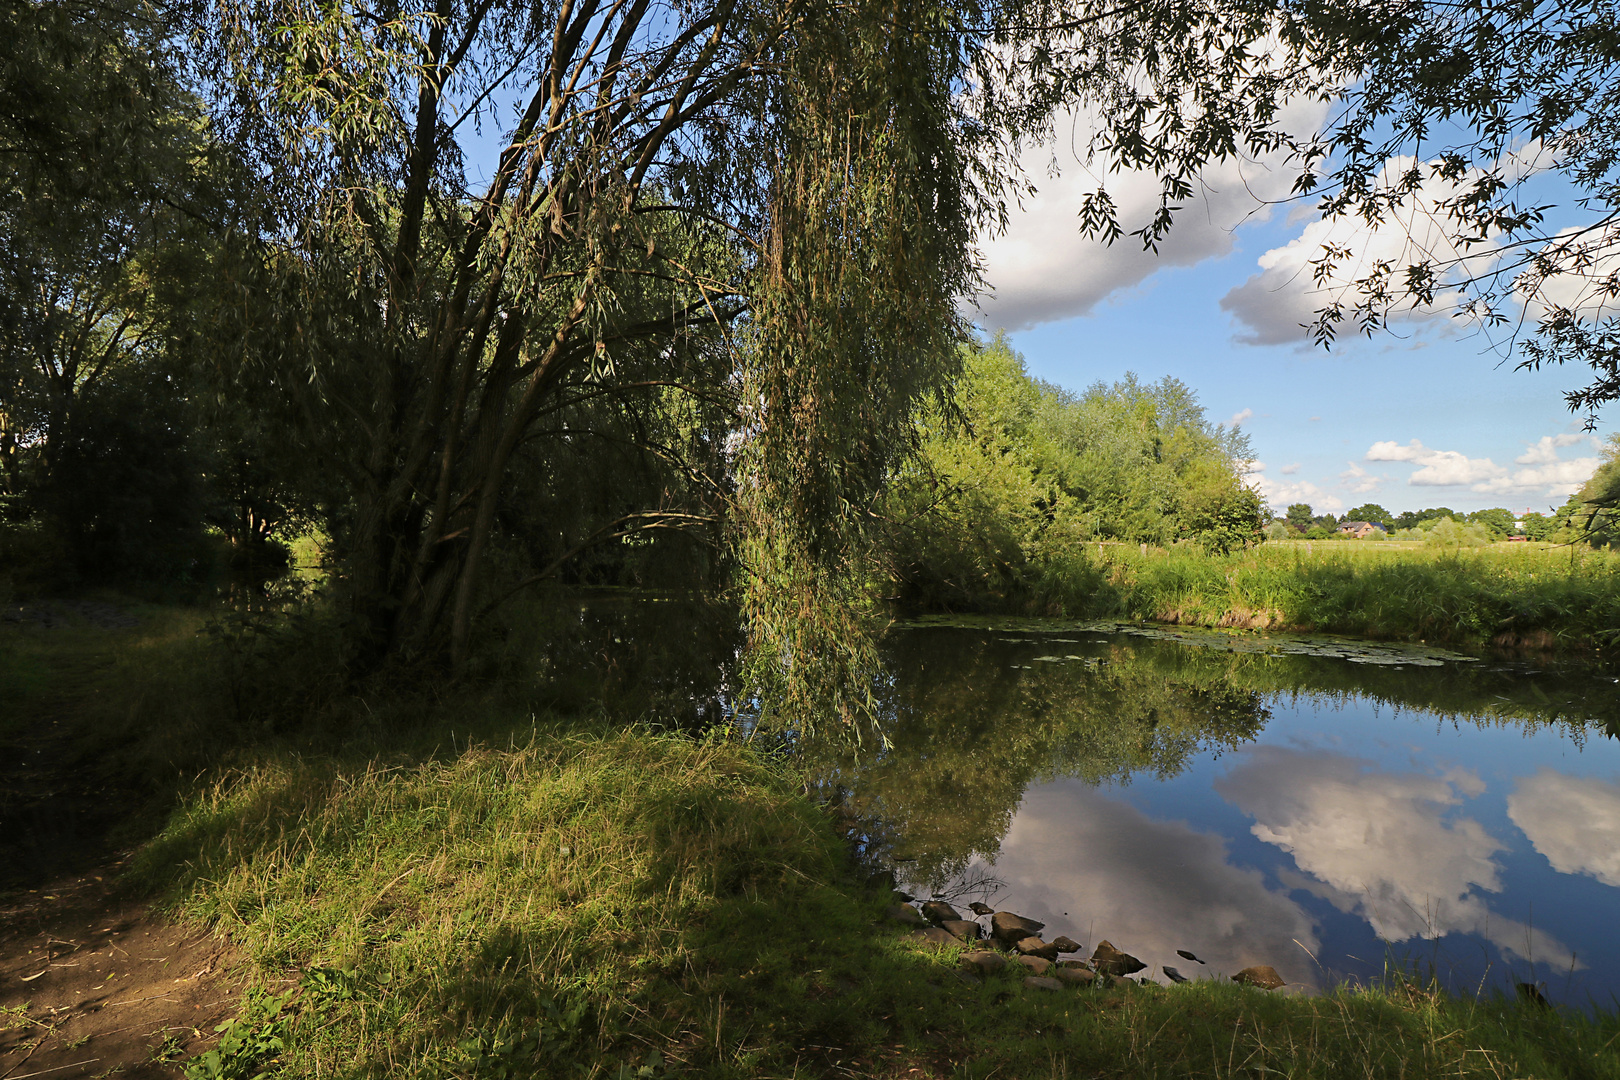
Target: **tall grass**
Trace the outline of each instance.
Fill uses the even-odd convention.
[[[1467,1002],[1401,985],[1293,998],[1210,981],[1174,988],[1124,985],[1105,991],[1028,989],[1019,971],[969,984],[954,974],[957,945],[938,950],[909,940],[880,914],[888,897],[862,885],[829,822],[784,767],[738,745],[634,731],[540,732],[520,748],[467,750],[448,760],[391,768],[286,761],[229,776],[185,809],[141,856],[140,873],[191,917],[216,924],[247,951],[263,992],[293,992],[283,1065],[286,1075],[348,1077],[686,1076],[1347,1077],[1620,1077],[1620,1022],[1499,1001]]]
[[[1387,543],[1333,542],[1268,544],[1221,557],[1190,549],[1150,549],[1144,554],[1135,546],[1088,547],[1088,587],[1051,594],[1048,604],[1072,615],[1121,617],[1210,626],[1302,630],[1474,646],[1490,644],[1548,649],[1584,649],[1608,643],[1620,628],[1620,555],[1587,549],[1500,544],[1484,548],[1443,550]]]

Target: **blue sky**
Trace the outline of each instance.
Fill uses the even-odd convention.
[[[1024,163],[1043,190],[1016,215],[1007,234],[985,245],[986,273],[995,294],[981,301],[980,324],[988,330],[1005,328],[1037,377],[1076,390],[1132,372],[1150,380],[1170,375],[1194,387],[1213,421],[1238,419],[1257,453],[1254,481],[1276,510],[1299,500],[1336,513],[1371,500],[1394,512],[1440,505],[1463,511],[1493,506],[1546,511],[1591,474],[1605,429],[1589,437],[1563,403],[1562,391],[1581,384],[1583,370],[1515,371],[1515,358],[1464,324],[1443,316],[1403,320],[1372,339],[1343,339],[1329,353],[1311,345],[1297,324],[1322,302],[1299,267],[1317,251],[1324,226],[1305,210],[1264,209],[1264,201],[1286,195],[1287,172],[1249,164],[1212,177],[1202,197],[1187,208],[1159,258],[1146,255],[1128,237],[1110,248],[1078,237],[1073,210],[1076,192],[1094,182],[1079,169],[1051,178],[1032,154]],[[1110,177],[1110,191],[1127,219],[1152,199],[1150,184]],[[1368,250],[1392,242],[1361,232],[1353,241]]]

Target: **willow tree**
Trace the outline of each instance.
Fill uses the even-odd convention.
[[[722,467],[692,487],[617,505],[590,535],[709,521],[734,555],[758,674],[794,712],[860,713],[872,657],[860,607],[865,521],[906,446],[909,416],[958,364],[959,303],[975,285],[972,238],[1002,216],[1021,139],[1048,137],[1056,108],[1089,106],[1100,118],[1090,152],[1105,165],[1150,168],[1162,179],[1162,206],[1140,235],[1155,243],[1206,161],[1283,146],[1272,120],[1286,97],[1312,85],[1303,36],[1279,38],[1276,8],[1157,0],[1111,7],[1059,2],[940,0],[434,0],[428,3],[290,0],[216,0],[205,41],[222,129],[256,159],[266,187],[266,222],[240,275],[232,377],[328,475],[321,492],[351,611],[376,652],[466,660],[518,455],[580,403],[658,394],[719,404],[703,436]],[[1121,231],[1104,189],[1079,224],[1107,236]]]

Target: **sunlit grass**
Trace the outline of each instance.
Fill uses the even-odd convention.
[[[1321,541],[1268,544],[1220,557],[1191,549],[1141,549],[1126,545],[1087,548],[1101,584],[1087,594],[1065,598],[1069,614],[1110,615],[1201,625],[1304,630],[1467,645],[1495,644],[1547,649],[1585,649],[1604,642],[1620,625],[1620,555],[1593,549],[1504,543],[1481,548],[1441,549],[1390,542]]]
[[[1620,1077],[1617,1021],[1499,1001],[1471,1002],[1403,986],[1296,998],[1210,981],[1172,988],[1126,985],[1104,991],[1028,989],[1018,971],[970,985],[955,975],[956,946],[938,950],[910,942],[880,914],[887,896],[862,884],[825,815],[803,795],[790,770],[740,745],[635,731],[539,731],[525,745],[396,768],[285,760],[228,777],[186,807],[141,855],[141,872],[189,917],[215,925],[247,950],[257,983],[274,991],[302,981],[306,992],[290,1023],[286,1073],[310,1076],[585,1076],[1560,1077]]]

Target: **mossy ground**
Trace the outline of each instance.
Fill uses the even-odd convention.
[[[117,664],[81,718],[87,737],[116,728],[130,761],[155,762],[169,748],[189,763],[163,791],[168,824],[141,849],[134,881],[182,919],[212,927],[238,945],[252,989],[214,1056],[192,1063],[195,1076],[476,1077],[1049,1077],[1620,1077],[1620,1020],[1499,1000],[1467,1001],[1403,985],[1297,998],[1226,984],[1039,992],[1010,974],[970,985],[956,975],[955,952],[914,943],[882,915],[889,898],[851,858],[832,817],[808,797],[791,761],[728,739],[677,734],[638,724],[537,712],[499,688],[320,699],[317,725],[267,725],[232,702],[219,643],[182,612],[165,626],[119,639]],[[27,664],[53,665],[48,643]]]

